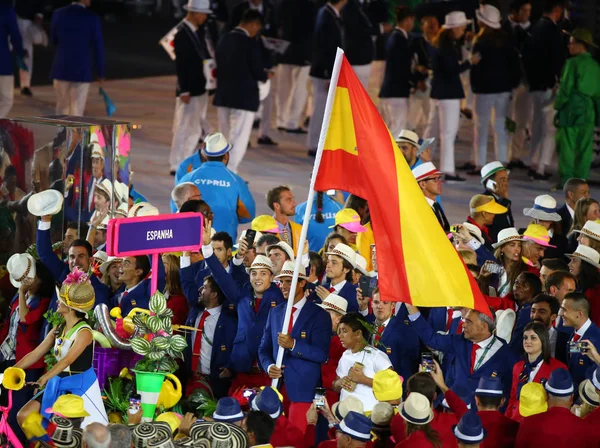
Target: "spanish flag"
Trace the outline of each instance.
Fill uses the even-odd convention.
[[[314,187],[316,191],[339,189],[355,194],[368,200],[377,253],[380,292],[383,300],[405,302],[427,307],[450,306],[463,306],[490,314],[489,309],[475,281],[442,229],[418,185],[408,165],[372,101],[353,71],[342,51],[338,50],[322,131],[326,133],[322,152],[317,154],[316,164],[320,162]],[[339,77],[336,81],[337,67],[339,67]]]

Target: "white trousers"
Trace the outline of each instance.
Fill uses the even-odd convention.
[[[241,162],[247,150],[253,123],[255,112],[237,109],[222,107],[217,107],[218,113],[218,120],[220,132],[224,134],[229,142],[232,146],[228,167],[231,170],[236,173]]]
[[[64,115],[83,116],[84,114],[90,83],[83,83],[55,80],[53,82],[55,92],[57,100],[56,107],[56,113],[59,115]]]
[[[301,126],[302,122],[302,115],[305,108],[308,96],[307,84],[310,70],[310,66],[301,66],[286,64],[280,64],[278,68],[279,88],[277,94],[278,113],[277,122],[277,127],[282,127],[288,129],[295,129]]]
[[[538,174],[544,174],[546,168],[551,162],[555,146],[555,138],[556,130],[553,123],[555,112],[553,105],[552,89],[548,89],[544,91],[535,91],[530,93],[533,107],[533,116],[531,132],[531,144],[529,158],[529,162],[537,167]]]
[[[461,99],[457,99],[441,100],[431,99],[431,104],[427,127],[424,135],[428,137],[439,137],[441,150],[440,159],[440,170],[446,174],[455,175],[455,141],[459,126],[460,110]]]
[[[14,79],[12,75],[8,75],[4,76],[0,76],[0,118],[6,117],[12,108],[14,95]]]
[[[493,117],[495,152],[494,160],[498,160],[504,164],[508,161],[508,135],[505,120],[508,115],[508,111],[510,98],[510,92],[502,92],[504,93],[484,94],[475,94],[474,101],[474,136],[473,140],[474,148],[474,162],[477,167],[483,167],[486,163],[488,138],[490,121]]]
[[[267,96],[260,104],[260,119],[259,136],[263,136],[268,137],[272,128],[272,113],[276,95],[277,97],[278,83],[277,76],[275,76],[270,79],[271,86],[269,92]]]
[[[368,91],[370,75],[371,73],[371,68],[372,64],[368,64],[364,65],[352,65],[352,68],[357,76],[362,85],[363,85],[364,89]]]
[[[313,89],[313,109],[307,136],[307,146],[309,150],[317,150],[319,139],[326,103],[329,84],[330,80],[312,77],[311,78]]]
[[[27,54],[24,58],[24,62],[28,68],[28,71],[20,70],[20,85],[21,89],[27,87],[28,89],[31,85],[31,77],[33,69],[33,42],[31,38],[31,34],[28,27],[33,26],[33,22],[30,20],[17,17],[17,22],[23,43],[23,47]]]
[[[532,121],[532,104],[531,97],[527,85],[521,84],[513,91],[512,118],[516,124],[516,128],[511,142],[510,151],[510,160],[522,159],[526,157],[526,153],[527,129],[531,129]]]
[[[407,128],[409,106],[409,102],[408,98],[380,98],[380,108],[385,122],[393,137],[396,138],[402,130]]]
[[[206,120],[208,101],[208,94],[204,93],[203,95],[191,97],[189,103],[185,104],[179,97],[176,98],[175,113],[173,127],[173,136],[169,160],[170,170],[176,170],[182,161],[193,154],[196,148],[203,131],[203,124]]]
[[[426,126],[430,110],[430,94],[431,88],[429,82],[427,84],[427,90],[424,92],[417,89],[411,96],[409,102],[409,116],[408,127],[414,130],[418,129],[420,125]]]

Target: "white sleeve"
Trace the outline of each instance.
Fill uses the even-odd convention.
[[[189,256],[180,256],[180,268],[183,269],[190,266],[191,264],[191,257]]]
[[[390,369],[388,368],[393,368],[392,364],[387,354],[379,350],[377,350],[376,356],[374,360],[374,371],[377,372],[383,370]]]
[[[345,363],[346,358],[343,354],[338,363],[338,365],[336,369],[336,375],[341,378],[348,375],[349,369],[345,367],[346,361]]]
[[[51,222],[48,222],[40,220],[38,223],[38,229],[42,231],[50,230],[51,226]]]
[[[214,252],[211,244],[204,246],[203,244],[202,249],[202,253],[204,258],[206,259],[212,256]]]

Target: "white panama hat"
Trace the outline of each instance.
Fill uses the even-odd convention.
[[[49,189],[33,195],[27,201],[28,212],[35,216],[57,215],[61,211],[64,199],[62,193],[53,189]]]
[[[34,279],[36,275],[36,263],[34,258],[28,254],[19,254],[19,253],[11,256],[7,262],[6,267],[9,274],[9,279],[12,285],[16,288],[20,288],[22,281],[26,278]]]

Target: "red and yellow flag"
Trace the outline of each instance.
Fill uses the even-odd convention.
[[[377,252],[380,291],[383,300],[407,302],[417,306],[462,306],[491,313],[475,281],[442,229],[416,182],[408,165],[372,101],[356,76],[346,58],[343,58],[324,147],[315,186],[316,191],[339,189],[358,195],[368,201]]]

